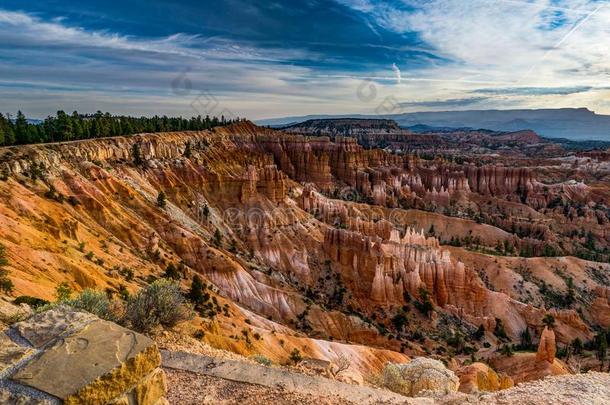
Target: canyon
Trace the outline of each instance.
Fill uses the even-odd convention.
[[[58,284],[66,283],[75,291],[91,288],[116,296],[131,294],[163,275],[169,263],[181,267],[180,283],[186,291],[195,275],[202,277],[219,311],[211,316],[200,315],[180,326],[181,335],[197,335],[210,346],[248,356],[259,354],[281,364],[297,349],[308,358],[331,361],[346,355],[361,381],[381,371],[387,362],[403,363],[420,356],[439,358],[455,370],[483,360],[514,383],[576,372],[568,357],[556,358],[556,347],[566,350],[576,341],[592,342],[600,331],[610,328],[610,152],[572,152],[542,140],[530,130],[496,136],[476,131],[450,135],[404,133],[393,121],[350,122],[347,130],[328,131],[328,125],[298,126],[283,131],[260,127],[245,121],[207,131],[172,132],[0,148],[0,243],[6,247],[9,274],[15,288],[10,297],[28,296],[53,301]],[[527,330],[539,352],[501,354],[502,349],[520,341]],[[604,368],[595,359],[581,359],[588,369]],[[168,201],[162,207],[157,200],[161,192]]]

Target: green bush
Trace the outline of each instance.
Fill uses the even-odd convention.
[[[180,290],[179,285],[172,281],[164,279],[160,279],[149,285],[130,298],[127,304],[125,316],[126,323],[132,328],[140,332],[149,332],[159,326],[168,327],[172,327],[181,322],[192,318],[193,314],[191,309],[186,306],[186,301]]]
[[[268,358],[260,354],[255,354],[257,355],[253,355],[251,358],[258,363],[266,366],[270,366],[273,364],[271,360]]]
[[[404,395],[410,395],[410,389],[409,384],[405,381],[399,367],[395,364],[389,363],[385,365],[382,374],[382,385],[387,389],[394,392]]]
[[[115,322],[119,320],[121,315],[117,309],[109,299],[106,293],[90,289],[85,289],[74,299],[65,301],[66,304],[76,309],[86,311],[102,319],[103,319]]]
[[[14,288],[14,284],[8,277],[9,271],[2,267],[8,265],[8,260],[6,257],[6,249],[4,245],[0,244],[0,290],[7,294],[11,294]]]
[[[56,291],[55,296],[56,296],[56,300],[60,302],[64,302],[69,300],[73,292],[68,283],[66,282],[62,282],[56,287]]]
[[[26,304],[30,306],[31,308],[35,309],[43,306],[49,304],[49,301],[40,298],[29,296],[18,296],[13,302],[13,304],[17,305]]]
[[[303,360],[302,356],[300,352],[297,348],[296,348],[292,350],[292,351],[289,358],[295,365],[299,363]]]

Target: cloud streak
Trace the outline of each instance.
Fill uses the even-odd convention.
[[[280,5],[247,3],[241,0],[211,4],[203,11],[184,1],[170,5],[154,0],[151,7],[130,13],[121,5],[104,8],[109,17],[86,22],[79,13],[65,17],[49,11],[30,11],[8,9],[0,9],[0,111],[15,111],[18,107],[39,118],[60,108],[70,110],[94,104],[96,99],[116,112],[137,110],[148,114],[163,113],[164,101],[168,111],[192,114],[190,103],[198,92],[209,92],[238,114],[252,118],[313,113],[373,113],[386,97],[394,97],[406,111],[456,108],[522,108],[587,107],[600,112],[610,112],[606,82],[610,74],[610,8],[604,2],[589,0],[385,0],[317,0],[313,2],[285,2]],[[187,95],[174,93],[171,83],[186,69],[193,91]],[[364,79],[375,85],[376,98],[370,102],[362,102],[356,94]],[[158,8],[161,14],[155,17],[167,24],[151,23],[149,14]],[[81,0],[89,15],[96,16],[89,0]]]

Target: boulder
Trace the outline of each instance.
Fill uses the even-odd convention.
[[[413,397],[418,396],[431,396],[442,395],[457,391],[459,386],[459,380],[457,376],[443,365],[440,361],[428,358],[419,357],[406,364],[387,364],[383,372],[384,385],[389,389],[400,394]]]
[[[99,404],[110,403],[140,405],[153,405],[161,402],[166,392],[165,373],[160,367],[160,354],[155,343],[149,338],[108,321],[101,320],[88,313],[74,311],[68,307],[58,307],[35,315],[13,326],[10,330],[0,333],[0,387],[5,388],[0,394],[0,403],[43,404],[46,397],[54,404],[58,400],[65,404]],[[23,399],[24,392],[31,396]]]
[[[514,386],[512,379],[508,376],[503,374],[499,375],[491,368],[488,365],[478,362],[459,368],[456,373],[460,380],[459,392],[474,393],[484,391],[496,391]]]

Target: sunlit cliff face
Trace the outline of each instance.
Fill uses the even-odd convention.
[[[353,352],[361,369],[381,367],[384,361],[430,352],[446,344],[436,336],[447,328],[472,332],[482,325],[489,343],[499,342],[493,333],[500,321],[509,337],[516,340],[527,326],[539,335],[543,317],[550,312],[556,320],[555,334],[560,343],[591,339],[594,326],[608,326],[609,295],[607,285],[598,275],[608,271],[609,265],[572,258],[523,258],[510,253],[525,249],[538,249],[560,240],[570,250],[565,234],[575,226],[586,226],[600,242],[607,238],[607,226],[598,222],[593,203],[587,215],[572,219],[561,210],[546,210],[549,201],[558,196],[575,202],[596,197],[587,185],[560,184],[545,186],[532,169],[491,164],[478,167],[439,160],[432,162],[375,149],[366,150],[351,138],[305,137],[264,129],[245,122],[208,132],[171,133],[3,149],[0,153],[0,164],[9,177],[0,183],[0,240],[8,249],[16,294],[52,299],[56,285],[66,280],[74,289],[94,288],[111,292],[133,291],[145,285],[151,276],[160,277],[168,263],[183,263],[186,269],[181,282],[187,289],[194,274],[200,274],[211,285],[214,296],[230,309],[212,319],[199,319],[209,330],[208,340],[221,347],[245,353],[261,349],[285,357],[294,345],[304,345],[312,356],[328,356],[332,353]],[[536,285],[542,280],[553,290],[565,292],[568,275],[576,289],[577,303],[571,307],[553,309]],[[473,210],[480,205],[480,215],[503,215],[506,222],[493,225],[449,214],[449,209]],[[230,339],[249,323],[266,337],[251,347]],[[512,234],[509,230],[529,214],[542,228],[540,239],[535,243],[526,228]],[[134,143],[139,143],[144,163],[136,167],[131,156]],[[167,207],[159,207],[156,199],[161,190],[167,197]],[[579,305],[585,291],[592,298],[592,306]],[[190,158],[184,156],[187,141],[191,150]],[[561,227],[548,223],[561,217]],[[133,277],[127,277],[126,267],[133,270]]]

